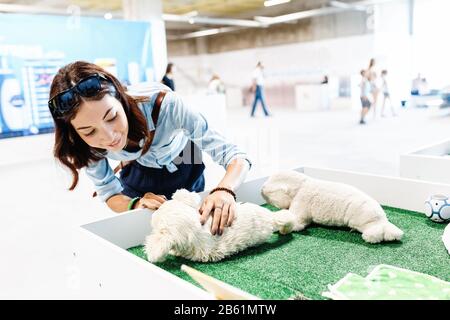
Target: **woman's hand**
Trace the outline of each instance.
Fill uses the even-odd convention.
[[[225,227],[230,227],[235,217],[235,207],[236,203],[233,196],[227,192],[223,191],[216,191],[205,198],[199,210],[201,215],[200,222],[201,220],[202,225],[206,222],[210,213],[213,215],[213,220],[211,224],[211,234],[214,235],[218,232],[218,235],[222,235]]]
[[[147,208],[152,210],[156,210],[168,199],[163,195],[156,195],[150,192],[148,192],[138,201],[135,207],[138,208]]]

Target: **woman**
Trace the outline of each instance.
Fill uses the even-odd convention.
[[[377,73],[375,68],[376,62],[377,61],[373,58],[369,61],[369,66],[367,70],[367,76],[369,80],[371,88],[371,91],[373,99],[372,103],[373,109],[373,116],[375,119],[376,115],[376,109],[378,101],[378,97],[380,92],[380,90],[377,83],[378,79],[377,78]]]
[[[366,124],[365,119],[365,118],[371,107],[372,101],[371,103],[370,90],[370,84],[368,78],[368,72],[365,70],[361,70],[360,75],[361,73],[360,93],[361,105],[362,107],[361,112],[361,116],[359,124],[364,125]]]
[[[209,153],[214,160],[226,168],[225,175],[218,185],[204,200],[200,209],[202,224],[206,221],[210,213],[214,216],[211,228],[212,234],[222,234],[225,227],[231,225],[235,210],[235,196],[233,190],[237,188],[244,179],[251,165],[246,155],[235,146],[225,141],[220,134],[208,127],[207,121],[199,114],[187,108],[176,94],[161,84],[155,84],[155,88],[150,88],[147,96],[133,96],[127,93],[115,77],[103,69],[91,63],[79,61],[61,68],[53,80],[50,91],[49,107],[55,123],[55,137],[54,156],[73,173],[73,180],[70,190],[74,189],[78,182],[79,170],[83,169],[95,185],[97,194],[114,212],[121,212],[135,208],[147,208],[155,210],[179,188],[185,188],[191,191],[199,192],[204,190],[203,164],[200,149]],[[120,178],[116,177],[107,160],[133,161],[120,171]]]

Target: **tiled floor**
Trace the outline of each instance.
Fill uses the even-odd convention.
[[[72,252],[73,232],[80,224],[114,215],[109,209],[91,197],[92,187],[86,177],[82,177],[79,188],[70,194],[66,190],[70,180],[68,174],[57,168],[52,159],[31,163],[0,167],[0,192],[2,199],[0,211],[0,249],[2,262],[0,266],[0,298],[50,298],[63,299],[84,297],[80,294],[79,281],[82,275],[75,265]],[[366,126],[358,126],[358,111],[347,111],[299,113],[293,110],[273,110],[275,117],[250,119],[248,115],[249,109],[231,109],[227,120],[230,138],[248,151],[254,164],[248,178],[267,175],[280,169],[292,168],[304,165],[326,167],[388,175],[398,175],[399,154],[448,138],[450,134],[450,116],[440,111],[422,109],[402,110],[399,117],[378,118],[373,121],[370,115]],[[215,184],[224,170],[212,164],[206,174],[208,189]]]

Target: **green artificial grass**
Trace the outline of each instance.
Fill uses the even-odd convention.
[[[348,273],[352,272],[364,277],[378,264],[388,264],[435,276],[446,281],[450,281],[449,263],[450,259],[441,239],[445,225],[432,222],[422,214],[390,207],[383,207],[390,221],[406,233],[400,242],[369,244],[363,241],[359,232],[343,228],[335,228],[316,226],[309,226],[306,230],[283,236],[275,233],[267,243],[249,249],[216,263],[201,263],[171,256],[164,262],[156,265],[198,286],[200,286],[179,268],[185,264],[263,299],[288,299],[298,295],[311,299],[326,299],[320,294],[327,290],[327,284],[334,284]],[[146,258],[142,246],[127,249],[128,251],[144,259]],[[279,210],[265,204],[264,206],[274,211]]]

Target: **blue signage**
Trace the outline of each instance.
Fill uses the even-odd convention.
[[[85,17],[75,17],[11,14],[0,14],[0,139],[18,136],[44,133],[53,131],[53,122],[47,106],[50,84],[58,69],[68,63],[78,60],[83,60],[98,64],[112,73],[124,84],[152,80],[153,69],[152,46],[150,32],[151,24],[146,22],[136,22]]]

